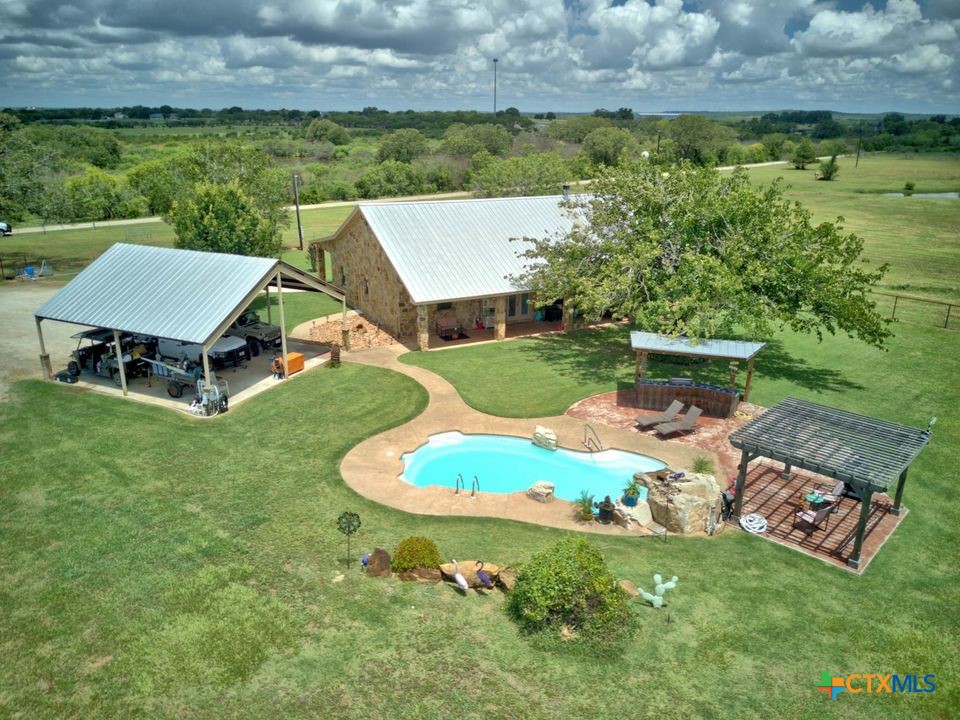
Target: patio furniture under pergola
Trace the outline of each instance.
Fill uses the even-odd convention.
[[[756,458],[765,457],[784,463],[787,475],[795,467],[843,481],[851,486],[859,496],[862,504],[853,551],[847,562],[852,568],[859,568],[864,535],[873,494],[887,491],[898,477],[898,485],[891,513],[899,516],[909,466],[929,441],[931,429],[922,430],[788,397],[730,435],[729,443],[742,452],[736,484],[733,516],[740,519],[748,464]]]

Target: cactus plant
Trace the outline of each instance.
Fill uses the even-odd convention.
[[[642,588],[638,588],[641,597],[648,602],[655,608],[661,608],[664,604],[663,594],[667,591],[675,588],[678,580],[678,576],[673,576],[670,581],[664,583],[661,575],[658,573],[653,576],[653,580],[655,584],[654,593],[645,592]]]

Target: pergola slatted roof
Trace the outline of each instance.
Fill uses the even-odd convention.
[[[764,347],[765,343],[711,338],[704,338],[696,341],[683,337],[676,337],[655,333],[636,331],[630,331],[631,348],[637,351],[646,351],[667,354],[711,358],[742,360],[750,360]]]
[[[793,465],[852,485],[860,497],[861,509],[852,553],[846,563],[858,569],[872,497],[875,492],[886,492],[898,478],[894,505],[889,512],[899,516],[908,467],[930,440],[930,428],[923,430],[788,397],[730,435],[729,443],[742,452],[736,484],[734,515],[739,519],[742,507],[747,467],[752,460],[762,456],[783,462],[788,476]]]
[[[926,431],[788,397],[731,435],[729,441],[736,448],[784,462],[877,491],[886,491],[926,445],[931,434]]]

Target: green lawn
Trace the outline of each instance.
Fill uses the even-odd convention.
[[[886,197],[882,192],[900,192],[907,181],[916,182],[916,192],[960,192],[960,157],[953,155],[877,155],[862,156],[857,169],[853,157],[841,158],[838,179],[830,182],[816,181],[814,177],[815,165],[804,172],[781,166],[750,169],[750,176],[765,184],[780,176],[792,187],[787,194],[812,209],[816,221],[834,220],[838,215],[845,218],[844,227],[865,239],[865,262],[873,266],[890,263],[890,271],[881,284],[882,290],[953,303],[960,303],[960,205],[957,199]]]
[[[285,328],[288,333],[299,324],[321,317],[341,312],[342,307],[341,303],[328,295],[320,292],[284,292],[284,312]],[[266,296],[262,293],[250,304],[250,308],[257,311],[263,321],[267,321],[266,302]],[[271,319],[274,324],[279,324],[278,298],[276,292],[271,292],[270,296],[271,304]]]

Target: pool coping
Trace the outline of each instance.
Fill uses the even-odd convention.
[[[616,524],[581,523],[574,518],[575,503],[557,499],[542,504],[521,492],[500,494],[480,492],[474,499],[467,494],[455,495],[451,489],[434,486],[419,488],[399,479],[404,467],[401,456],[425,443],[430,435],[455,430],[468,434],[495,434],[530,438],[536,424],[552,429],[557,435],[559,447],[581,451],[584,421],[567,415],[531,418],[506,418],[485,414],[468,406],[450,383],[431,371],[399,362],[398,357],[409,350],[402,346],[383,346],[349,353],[344,361],[387,368],[408,376],[420,383],[428,391],[429,401],[423,412],[406,423],[363,440],[346,453],[340,465],[340,472],[348,486],[365,497],[381,504],[415,514],[507,519],[561,529],[604,534],[641,535],[650,533],[639,528],[628,530]],[[702,449],[662,441],[628,430],[596,425],[595,429],[604,447],[640,453],[674,466],[689,467],[693,459],[704,454]]]

